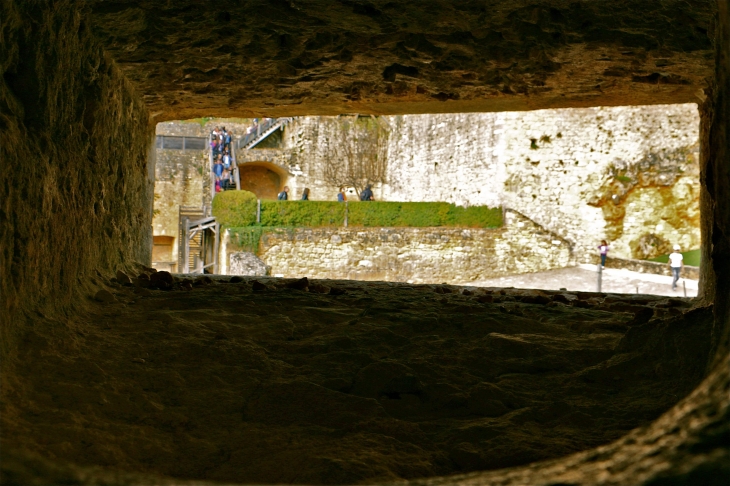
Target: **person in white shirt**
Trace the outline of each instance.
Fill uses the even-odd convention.
[[[676,285],[680,277],[680,272],[683,267],[683,256],[680,252],[680,246],[675,244],[673,248],[674,252],[669,255],[669,264],[671,268],[673,276],[672,286],[672,290],[676,290]]]
[[[606,240],[602,240],[600,245],[598,247],[600,254],[601,261],[601,265],[602,269],[605,268],[605,265],[607,254],[610,248]]]

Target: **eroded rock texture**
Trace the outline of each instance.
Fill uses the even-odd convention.
[[[191,283],[176,282],[171,291],[149,290],[115,283],[107,287],[112,302],[94,304],[75,320],[74,333],[52,343],[53,322],[39,321],[19,351],[24,366],[8,384],[2,426],[5,438],[49,458],[82,466],[96,465],[174,477],[242,483],[346,484],[420,478],[510,466],[561,456],[612,440],[653,419],[691,391],[701,379],[710,345],[711,308],[693,308],[689,299],[511,290],[463,289],[459,287],[337,281],[304,281],[263,278],[227,283],[229,276],[213,280],[205,276]],[[21,483],[28,477],[16,470],[11,478]]]
[[[94,39],[76,2],[53,2],[53,7],[41,2],[3,2],[0,17],[2,37],[0,48],[0,164],[0,308],[4,351],[8,351],[12,337],[23,328],[23,311],[58,313],[87,292],[101,272],[109,272],[126,262],[149,260],[152,181],[148,174],[147,154],[151,139],[147,126],[148,112],[128,82]]]
[[[712,47],[708,36],[714,1],[606,2],[562,0],[552,1],[399,1],[301,0],[221,2],[139,0],[135,1],[90,1],[94,30],[127,75],[139,89],[157,121],[207,115],[288,115],[357,113],[415,113],[522,110],[555,107],[695,102],[712,71]]]

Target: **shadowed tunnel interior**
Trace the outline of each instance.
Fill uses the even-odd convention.
[[[0,162],[0,350],[2,354],[1,471],[3,484],[383,483],[404,480],[426,484],[725,484],[730,478],[730,72],[730,13],[727,0],[644,2],[539,1],[289,1],[203,2],[3,0],[0,9]],[[701,297],[691,300],[595,294],[404,285],[372,282],[202,278],[191,285],[174,278],[154,290],[124,284],[127,275],[144,279],[153,251],[154,126],[161,121],[207,116],[267,117],[309,115],[485,112],[691,102],[700,104],[702,249]]]

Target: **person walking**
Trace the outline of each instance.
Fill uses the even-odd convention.
[[[222,161],[220,157],[217,157],[214,162],[213,171],[217,178],[220,179],[222,175],[224,167]]]
[[[305,188],[302,194],[301,200],[304,201],[308,201],[309,199],[310,190],[309,188]]]
[[[278,195],[277,199],[285,201],[288,200],[288,194],[289,190],[288,186],[285,186],[281,192]]]
[[[609,246],[606,241],[607,240],[602,240],[600,245],[598,247],[600,253],[601,265],[602,269],[605,268],[605,265],[607,254],[609,250]]]
[[[343,202],[347,201],[347,197],[346,197],[344,188],[340,188],[339,192],[337,196],[337,201],[339,202]]]
[[[230,189],[230,173],[229,169],[224,166],[221,177],[220,176],[221,181],[220,185],[222,190],[226,190]]]
[[[676,290],[676,285],[680,277],[680,273],[683,267],[683,256],[680,252],[681,248],[680,246],[675,244],[673,248],[674,251],[669,255],[669,264],[671,268],[673,276],[672,286],[672,290]]]

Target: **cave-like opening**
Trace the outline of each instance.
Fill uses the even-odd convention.
[[[199,8],[198,2],[68,2],[62,4],[3,2],[0,154],[15,170],[1,172],[0,291],[2,298],[2,481],[10,483],[179,483],[194,478],[204,481],[338,483],[421,478],[420,483],[497,482],[501,484],[727,482],[728,381],[728,148],[730,28],[727,1],[687,2],[551,3],[542,7],[502,2],[491,14],[472,2],[453,2],[435,14],[430,5],[373,1],[367,5],[282,2],[250,10],[232,3],[226,11]],[[696,308],[676,299],[512,290],[480,291],[443,285],[396,284],[315,279],[175,278],[149,269],[153,247],[154,123],[216,111],[228,116],[444,113],[694,102],[700,99],[702,280]],[[432,477],[474,470],[472,477]],[[542,135],[528,141],[540,148]]]

